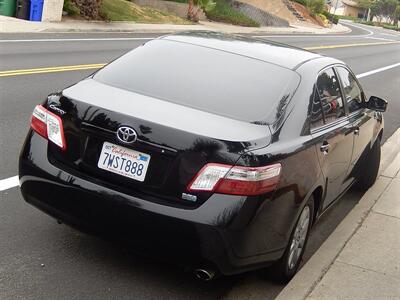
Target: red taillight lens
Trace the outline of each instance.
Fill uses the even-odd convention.
[[[203,191],[208,192],[212,192],[224,194],[243,195],[251,196],[252,195],[259,195],[274,190],[278,184],[281,171],[281,163],[260,167],[246,167],[209,163],[204,166],[195,177],[188,187],[188,191],[195,192],[199,192]]]
[[[36,132],[47,139],[47,110],[40,105],[37,105],[34,109],[32,114],[31,121],[31,128]]]
[[[62,121],[60,117],[49,111],[42,106],[41,105],[37,105],[34,110],[32,114],[31,123],[31,128],[36,132],[42,136],[55,144],[64,150],[66,149],[66,145]]]

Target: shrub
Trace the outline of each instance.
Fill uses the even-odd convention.
[[[294,0],[294,2],[296,2],[304,6],[306,6],[307,5],[306,0]]]
[[[329,25],[329,21],[327,17],[322,13],[318,14],[317,17],[319,17],[323,23],[325,27]]]
[[[376,22],[368,21],[357,20],[359,21],[357,22],[363,24],[367,25],[376,26],[380,26],[386,29],[394,30],[396,31],[400,31],[400,27],[396,26],[397,25],[387,24],[380,24]]]
[[[306,5],[307,7],[310,11],[312,15],[316,15],[322,13],[324,10],[325,3],[324,0],[306,0]]]
[[[355,23],[358,19],[358,18],[351,16],[338,16],[339,19],[350,20],[355,21]]]
[[[217,3],[211,0],[196,0],[194,1],[195,5],[199,6],[204,12],[207,12],[214,9]]]
[[[400,31],[400,27],[396,26],[397,25],[383,24],[382,26],[383,28],[393,30]]]
[[[374,26],[375,25],[374,22],[370,21],[358,21],[358,23],[367,25]]]
[[[80,14],[80,9],[73,3],[69,1],[71,0],[66,0],[64,1],[63,10],[66,12],[71,16],[75,16]]]
[[[326,11],[323,11],[322,13],[328,20],[333,22],[333,24],[338,24],[339,18],[337,15],[334,15]]]
[[[99,17],[100,0],[70,0],[79,10],[79,14],[83,17],[87,19],[94,20],[99,19],[100,15]]]

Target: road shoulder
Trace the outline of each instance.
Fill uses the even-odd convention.
[[[400,266],[398,260],[400,253],[400,242],[397,235],[400,230],[400,204],[397,196],[400,192],[400,155],[399,151],[400,131],[398,129],[382,148],[382,159],[380,176],[375,184],[363,197],[313,256],[286,287],[282,291],[276,299],[280,300],[293,299],[350,298],[362,298],[375,299],[385,297],[395,297],[400,295]]]

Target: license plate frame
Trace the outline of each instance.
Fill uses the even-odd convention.
[[[115,144],[108,142],[104,142],[102,146],[101,152],[99,157],[97,166],[101,169],[141,182],[144,181],[146,176],[151,157],[149,154],[144,153],[131,149]]]

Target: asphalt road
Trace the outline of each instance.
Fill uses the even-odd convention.
[[[52,219],[23,202],[18,187],[0,191],[0,299],[7,299],[157,299],[217,299],[223,297],[253,296],[257,298],[273,299],[283,287],[273,281],[273,277],[266,271],[259,271],[232,277],[224,277],[206,284],[193,280],[191,276],[175,266],[134,255],[127,249],[78,232],[64,225],[59,225]],[[69,34],[0,34],[0,72],[13,70],[99,63],[106,63],[156,36],[149,34]],[[63,88],[90,74],[94,70],[81,70],[62,72],[0,77],[0,180],[17,175],[17,157],[29,124],[29,120],[33,107],[44,100],[49,93]],[[357,25],[350,34],[330,36],[275,36],[261,37],[301,47],[318,47],[317,52],[341,59],[350,65],[356,74],[361,74],[400,62],[400,44],[381,44],[400,40],[400,35],[392,31]],[[400,125],[400,65],[390,69],[366,76],[360,79],[367,93],[382,97],[390,102],[389,110],[385,115],[386,125],[384,139],[388,138]],[[312,233],[305,260],[311,256],[362,196],[351,190],[335,207],[326,213]]]

